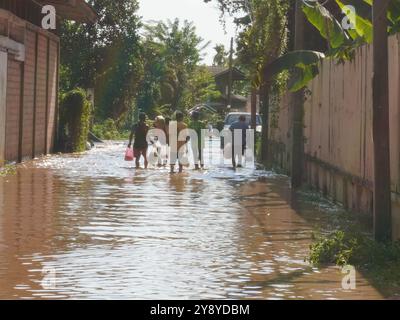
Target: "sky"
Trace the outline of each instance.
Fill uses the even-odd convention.
[[[206,41],[203,42],[211,41],[210,45],[204,50],[205,57],[202,61],[208,65],[212,65],[215,44],[223,43],[228,50],[230,43],[230,38],[235,36],[236,30],[235,26],[232,20],[226,20],[226,31],[219,20],[220,12],[215,3],[204,3],[203,0],[139,0],[140,9],[138,14],[143,17],[144,22],[148,21],[157,20],[167,21],[168,19],[173,20],[178,17],[181,21],[186,20],[193,22],[196,27],[198,35]]]

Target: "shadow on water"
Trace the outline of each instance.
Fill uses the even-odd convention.
[[[290,207],[290,196],[287,178],[269,173],[246,168],[234,171],[224,166],[210,166],[204,171],[187,170],[182,174],[170,174],[166,168],[143,170],[134,170],[131,164],[123,161],[124,145],[116,142],[80,155],[54,156],[20,166],[16,174],[0,179],[0,298],[71,298],[188,299],[192,298],[251,299],[370,299],[383,297],[359,274],[356,291],[344,291],[341,287],[342,275],[336,266],[317,270],[303,261],[307,254],[314,222],[318,221],[318,212],[299,212]],[[51,288],[43,286],[43,267],[55,271],[55,283]]]

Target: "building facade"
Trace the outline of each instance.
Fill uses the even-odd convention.
[[[60,54],[60,40],[55,31],[49,31],[42,28],[40,23],[45,16],[42,12],[42,5],[53,5],[56,10],[58,20],[62,18],[74,20],[81,22],[91,22],[95,20],[96,16],[92,9],[82,0],[48,0],[44,1],[32,0],[0,0],[0,166],[8,162],[20,162],[26,159],[30,159],[53,152],[56,139],[58,112],[58,85]]]

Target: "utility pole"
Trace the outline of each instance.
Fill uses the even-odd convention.
[[[291,134],[292,138],[291,151],[291,182],[292,188],[297,189],[302,185],[303,172],[304,168],[304,147],[303,128],[304,90],[300,90],[292,94],[292,101],[293,101],[290,112],[291,114],[292,130]],[[295,15],[295,37],[294,50],[300,50],[304,49],[304,37],[305,17],[302,8],[302,0],[296,0]]]
[[[228,103],[227,107],[230,108],[232,107],[232,95],[233,77],[233,36],[231,39],[230,49],[229,64],[229,71],[228,86],[228,90],[227,103]]]
[[[374,155],[374,194],[373,198],[374,206],[374,235],[376,240],[381,241],[392,241],[391,197],[390,161],[389,126],[389,100],[388,49],[388,26],[387,11],[390,0],[374,0],[373,3],[373,133]]]

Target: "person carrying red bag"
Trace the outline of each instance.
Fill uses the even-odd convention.
[[[149,130],[149,126],[146,123],[146,113],[139,113],[139,122],[133,126],[131,132],[129,140],[128,148],[130,148],[132,144],[133,137],[135,137],[133,147],[134,152],[134,156],[136,159],[136,168],[140,168],[140,159],[143,155],[145,169],[147,169],[148,165],[147,153],[148,145],[147,138],[147,134]]]

